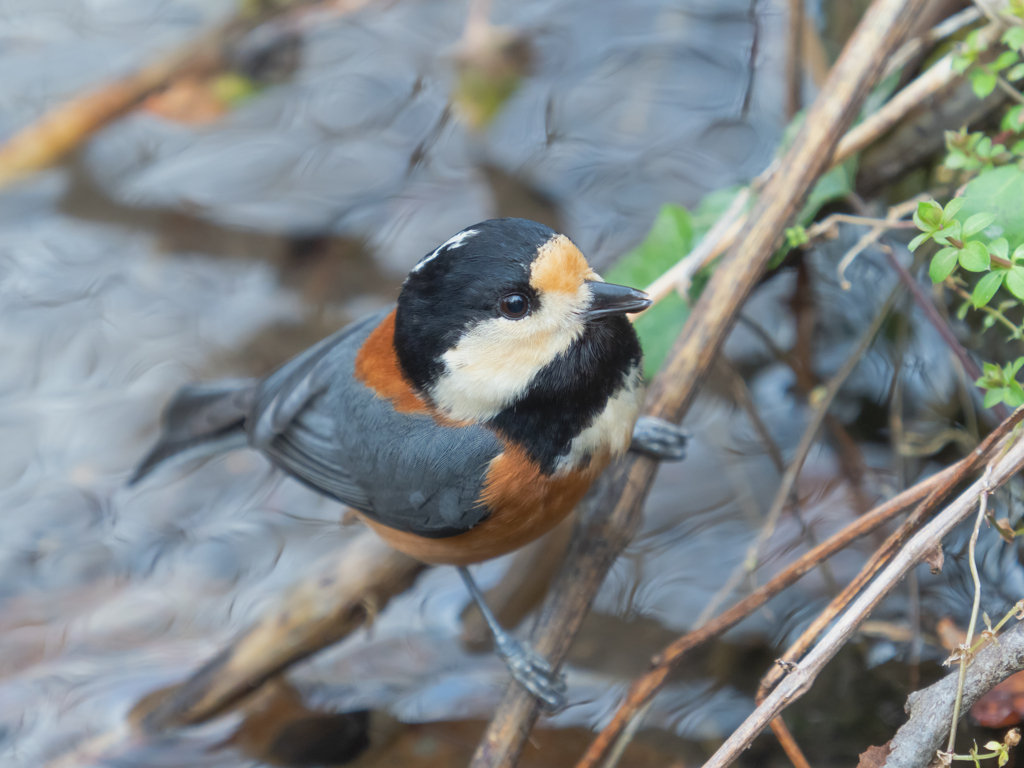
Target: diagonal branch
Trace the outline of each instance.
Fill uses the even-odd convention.
[[[915,15],[920,12],[927,0],[874,0],[840,57],[795,140],[752,213],[736,249],[726,256],[712,277],[651,389],[647,400],[646,413],[679,422],[689,408],[720,347],[732,327],[742,303],[758,281],[786,227],[794,219],[813,184],[830,163],[838,140],[852,121],[888,58],[904,38]],[[644,457],[629,457],[609,473],[605,490],[595,508],[583,517],[566,561],[544,605],[534,637],[536,650],[548,657],[554,667],[560,666],[609,568],[626,545],[639,522],[645,500],[656,473],[657,463]],[[513,767],[538,716],[537,700],[518,685],[508,689],[471,763],[474,768]]]

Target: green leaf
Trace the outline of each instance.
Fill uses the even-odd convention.
[[[959,253],[957,249],[950,247],[942,249],[936,253],[932,260],[929,270],[929,276],[934,284],[940,283],[951,274],[958,262],[958,257]]]
[[[1011,377],[1015,377],[1017,373],[1024,364],[1024,357],[1020,357],[1010,365],[1009,369],[1009,373]]]
[[[1001,36],[1001,41],[1009,47],[1017,49],[1024,47],[1024,27],[1012,26]]]
[[[964,320],[970,307],[969,302],[964,302],[958,307],[956,315],[959,320]]]
[[[957,215],[958,220],[966,222],[976,215],[983,213],[994,215],[995,219],[990,225],[985,227],[995,237],[1006,237],[1010,243],[1024,243],[1024,173],[1014,165],[1007,165],[982,172],[968,184],[965,193],[965,205]],[[964,237],[969,236],[965,228]]]
[[[1024,64],[1019,64],[1012,67],[1006,74],[1006,79],[1012,82],[1016,81],[1023,77],[1024,77]]]
[[[930,232],[925,232],[913,238],[908,245],[909,250],[912,252],[916,251],[918,247],[924,243],[932,236]],[[787,239],[788,237],[788,229],[787,231]]]
[[[941,242],[948,245],[947,238],[953,238],[960,239],[962,226],[959,221],[955,220],[942,227],[934,236],[937,242]]]
[[[1004,260],[1008,258],[1009,249],[1007,239],[999,237],[993,240],[988,244],[989,253]]]
[[[952,220],[961,209],[965,203],[965,199],[962,197],[953,197],[946,205],[943,210],[943,215],[942,219],[944,223]]]
[[[966,167],[968,160],[967,156],[959,150],[952,150],[947,155],[943,163],[949,169],[957,170]]]
[[[1008,131],[1019,134],[1024,126],[1024,105],[1016,105],[1008,110],[1002,119],[1000,125],[1001,130]],[[1024,30],[1024,26],[1020,29]]]
[[[649,310],[633,324],[640,338],[644,352],[643,362],[645,374],[648,378],[653,377],[664,361],[676,338],[682,329],[691,310],[683,299],[673,292]]]
[[[1015,266],[1007,271],[1006,276],[1006,287],[1016,298],[1024,299],[1024,267],[1020,266]]]
[[[661,208],[645,240],[616,263],[604,276],[607,281],[642,288],[662,274],[690,251],[693,243],[692,217],[684,207],[668,204]],[[689,306],[674,292],[649,311],[634,324],[643,346],[645,372],[650,376],[659,368],[689,314]]]
[[[1005,392],[1005,388],[994,388],[987,391],[983,400],[983,407],[987,409],[995,406],[1003,401]]]
[[[1009,406],[1015,408],[1024,405],[1024,390],[1019,383],[1015,381],[1011,381],[1009,385],[1004,390],[1004,401]]]
[[[997,78],[995,73],[984,70],[979,70],[971,75],[971,83],[972,89],[977,97],[983,99],[993,92],[997,83]]]
[[[962,231],[964,238],[969,237],[980,232],[990,225],[996,218],[995,214],[986,212],[973,215],[964,222]]]
[[[1005,271],[994,271],[987,274],[979,280],[971,296],[971,300],[976,309],[988,304],[991,300],[1002,283],[1005,276]]]
[[[1017,63],[1019,59],[1017,52],[1013,51],[1004,51],[997,57],[995,61],[988,66],[997,72],[998,72]]]
[[[917,225],[922,229],[941,227],[943,218],[943,210],[940,205],[934,201],[923,201],[918,204],[916,212],[916,218],[921,222]]]
[[[964,269],[974,272],[981,272],[990,269],[990,258],[987,250],[984,244],[979,241],[969,241],[959,253],[959,262]]]

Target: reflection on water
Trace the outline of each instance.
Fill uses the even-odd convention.
[[[0,758],[5,765],[80,764],[232,766],[261,762],[303,764],[343,759],[345,744],[371,743],[359,765],[446,765],[465,761],[507,678],[496,657],[469,654],[454,641],[467,597],[453,571],[430,570],[365,631],[293,670],[288,690],[269,689],[242,713],[156,740],[131,734],[125,719],[142,698],[178,681],[269,608],[288,587],[339,550],[355,531],[339,525],[340,508],[274,473],[260,456],[244,452],[160,472],[139,488],[125,488],[128,471],[154,439],[159,408],[179,385],[196,379],[264,373],[317,338],[395,297],[400,275],[422,254],[466,224],[499,213],[560,223],[597,263],[606,263],[642,237],[662,202],[695,203],[706,191],[749,178],[765,165],[780,134],[783,2],[757,2],[760,41],[752,70],[750,2],[497,2],[493,20],[526,31],[535,50],[534,69],[487,132],[473,135],[444,111],[452,82],[450,53],[464,23],[465,3],[409,1],[376,5],[354,19],[329,20],[305,33],[296,71],[218,123],[195,127],[136,112],[106,130],[70,163],[0,195],[0,695]],[[638,538],[614,570],[569,660],[571,708],[545,724],[566,730],[526,764],[565,766],[652,654],[693,621],[744,557],[775,491],[779,476],[745,413],[710,393],[688,421],[695,438],[687,462],[663,469]],[[6,135],[81,88],[131,68],[230,12],[233,3],[192,0],[0,0],[0,135]],[[828,600],[829,579],[815,572],[698,657],[658,696],[628,765],[695,761],[750,710],[755,680],[772,658],[764,644],[785,642]],[[894,348],[888,339],[869,353],[834,408],[861,444],[871,471],[858,490],[831,442],[812,453],[799,483],[800,519],[786,513],[762,554],[757,583],[861,512],[860,500],[892,485],[885,439],[863,414],[887,398]],[[763,284],[744,312],[764,333],[740,325],[726,351],[748,380],[759,414],[788,459],[808,419],[791,367],[778,360],[763,337],[785,350],[798,340],[794,274],[788,270]],[[834,283],[840,242],[813,256],[819,329],[812,358],[819,379],[835,373],[888,290],[889,272],[866,254],[849,273],[856,292],[844,295]],[[947,400],[957,384],[942,347],[912,315],[906,401],[926,404],[913,416],[925,427],[946,417],[927,408]],[[923,603],[938,616],[967,591],[954,567],[939,580],[922,573]],[[981,560],[1011,595],[1022,577],[1013,548],[989,541]],[[871,538],[832,561],[832,579],[846,581],[877,540]],[[505,561],[480,568],[485,585],[500,578]],[[882,611],[895,620],[905,615],[905,593]],[[851,651],[841,667],[860,670],[864,660]]]

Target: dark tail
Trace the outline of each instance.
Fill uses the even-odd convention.
[[[253,379],[223,381],[184,386],[165,408],[162,419],[162,433],[157,443],[135,470],[128,483],[135,484],[168,458],[180,454],[207,455],[245,446],[246,442],[244,423],[250,410],[258,381]]]

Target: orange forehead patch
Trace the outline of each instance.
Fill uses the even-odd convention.
[[[599,276],[591,269],[586,259],[576,246],[564,235],[557,235],[542,245],[532,265],[530,283],[533,288],[542,293],[558,292],[572,294],[576,294],[585,280],[600,280]]]

